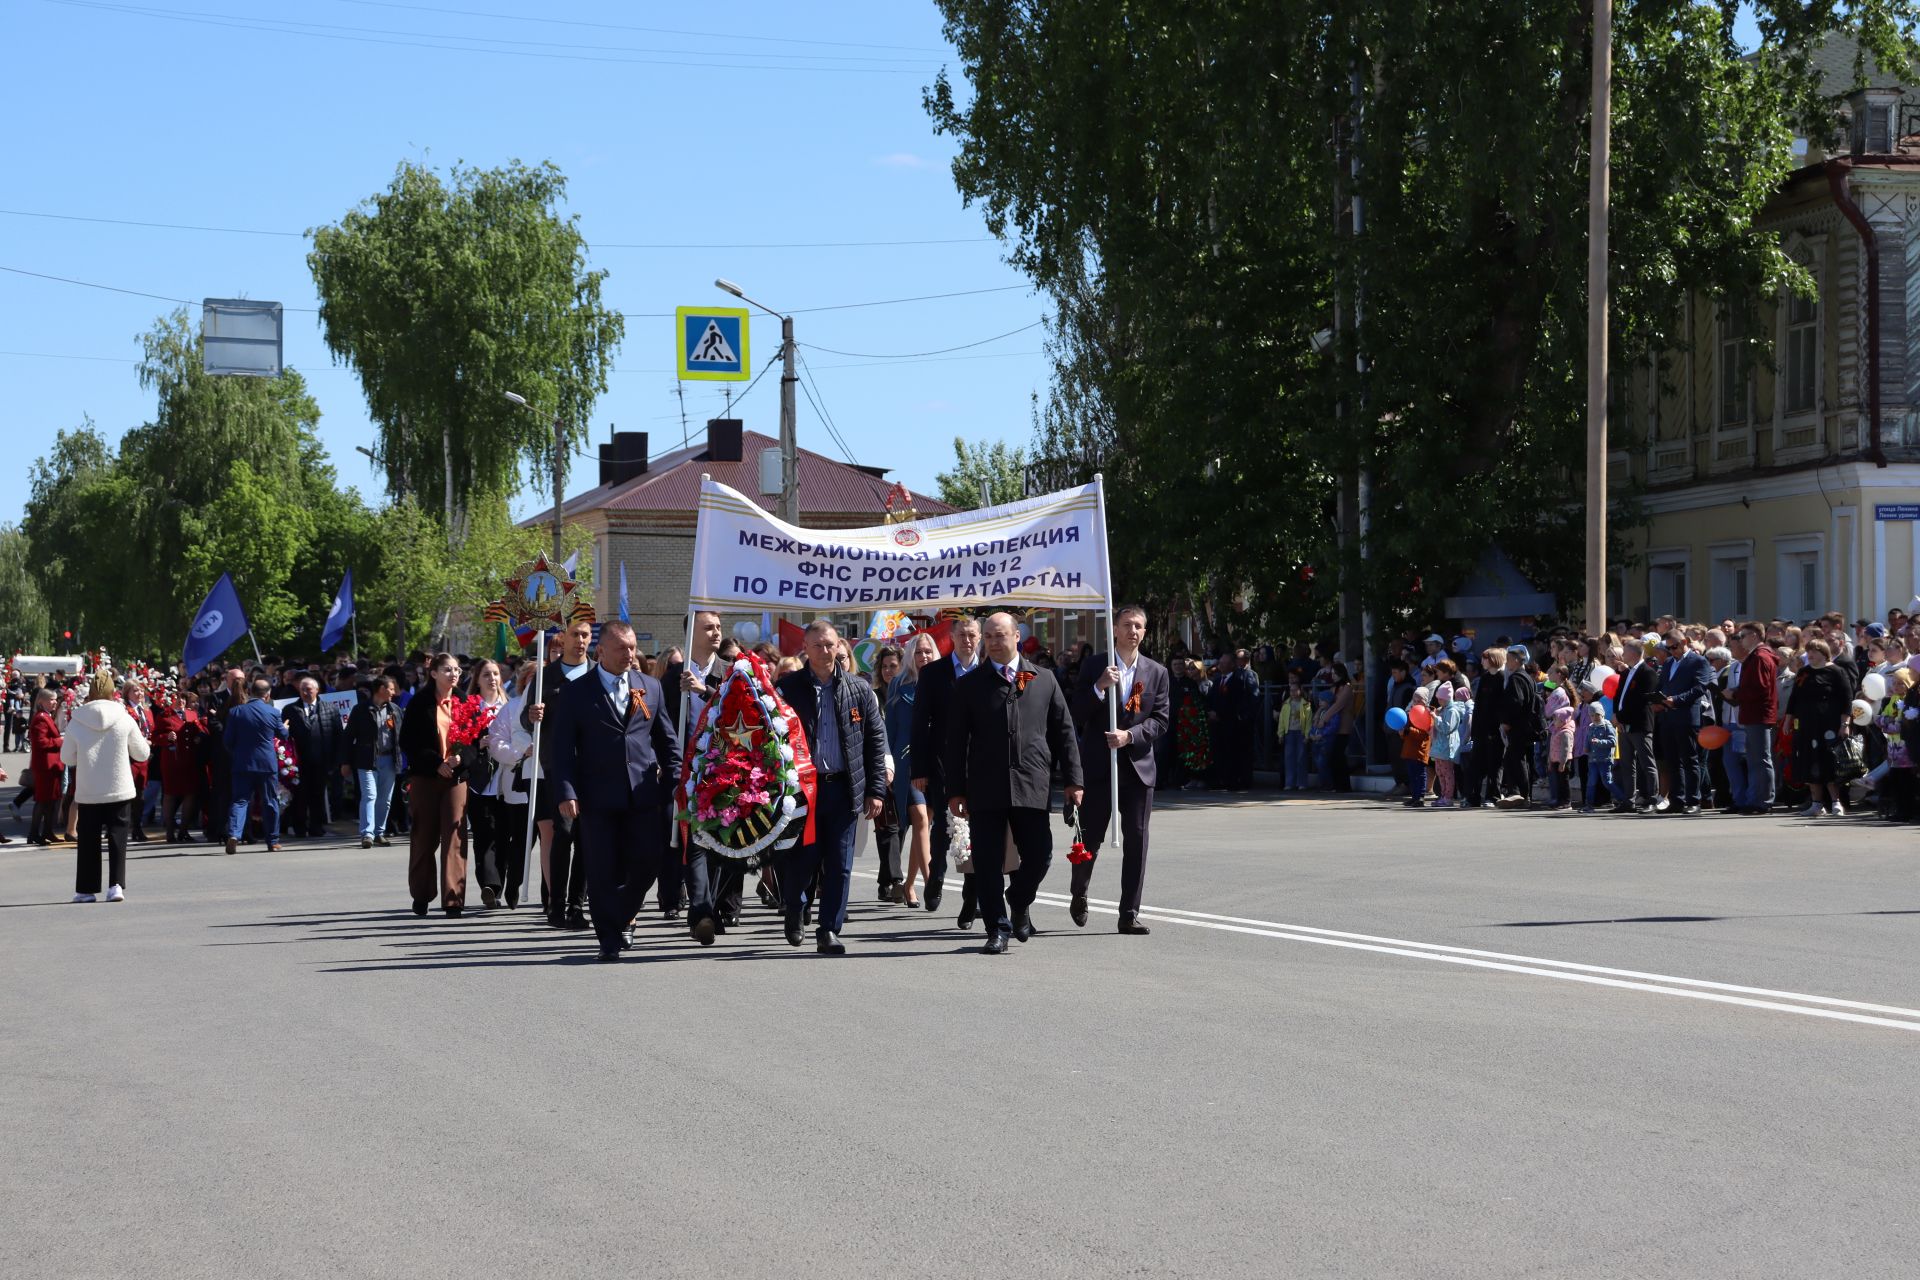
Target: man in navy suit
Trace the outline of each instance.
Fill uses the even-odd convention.
[[[680,767],[680,749],[658,680],[632,669],[638,646],[631,625],[610,621],[603,629],[596,668],[549,694],[548,732],[554,747],[551,762],[559,818],[575,822],[585,856],[588,903],[602,961],[618,961],[620,949],[631,944],[629,928],[666,856],[660,808],[669,803]],[[705,917],[694,926],[694,937],[707,946],[715,937],[712,918]]]
[[[1703,655],[1692,650],[1683,632],[1677,627],[1667,631],[1664,640],[1669,659],[1654,705],[1658,708],[1657,733],[1673,771],[1672,801],[1679,804],[1682,815],[1693,816],[1700,812],[1702,796],[1702,759],[1695,736],[1700,724],[1701,702],[1713,674]]]
[[[249,804],[257,791],[262,797],[263,830],[269,851],[279,851],[278,759],[274,745],[285,733],[283,718],[270,700],[272,684],[263,677],[252,682],[252,697],[231,707],[226,716],[222,737],[230,758],[231,802],[225,851],[232,855],[244,833]],[[247,698],[242,685],[233,686],[240,698]]]
[[[931,820],[931,849],[924,901],[927,911],[936,912],[941,904],[949,858],[950,843],[943,758],[948,727],[948,710],[955,685],[980,663],[980,622],[973,617],[959,617],[951,626],[952,653],[919,671],[909,757],[918,776],[911,779],[912,787],[925,795]],[[978,909],[972,873],[962,879],[962,908],[956,922],[961,929],[969,929]]]
[[[1083,798],[1081,765],[1066,699],[1051,671],[1020,661],[1018,627],[1010,614],[997,613],[988,618],[984,630],[988,659],[953,686],[944,761],[949,812],[970,822],[979,913],[988,935],[983,954],[1005,954],[1010,936],[1024,943],[1035,935],[1029,912],[1052,859],[1051,792],[1053,770],[1059,768],[1068,804],[1079,805]],[[1005,846],[1010,832],[1021,862],[1009,879],[1004,870]]]
[[[842,642],[832,624],[817,619],[806,629],[805,644],[808,666],[779,680],[778,688],[804,729],[816,774],[815,839],[788,851],[778,864],[788,943],[802,945],[807,891],[816,873],[820,876],[817,946],[819,954],[844,955],[843,931],[849,902],[857,821],[878,818],[887,790],[887,744],[883,719],[874,690],[860,677],[840,669],[836,659]]]
[[[1086,776],[1086,802],[1082,810],[1083,836],[1087,852],[1096,855],[1108,831],[1113,809],[1109,757],[1118,754],[1120,827],[1123,853],[1118,932],[1141,936],[1151,931],[1137,920],[1143,889],[1149,823],[1157,781],[1156,746],[1170,725],[1170,686],[1167,668],[1138,652],[1148,621],[1142,607],[1129,605],[1116,612],[1113,635],[1117,658],[1099,653],[1082,662],[1071,708],[1080,730],[1079,749]],[[1073,866],[1070,914],[1076,926],[1084,927],[1087,917],[1087,892],[1096,860],[1090,860]],[[1119,697],[1118,729],[1108,729],[1107,697]]]

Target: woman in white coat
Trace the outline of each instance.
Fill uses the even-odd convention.
[[[97,902],[101,873],[101,845],[104,837],[109,856],[109,886],[105,900],[116,903],[125,899],[126,850],[132,806],[137,794],[131,765],[149,760],[151,746],[120,699],[112,673],[101,669],[94,674],[86,703],[74,709],[61,748],[61,762],[74,770],[73,801],[77,814],[77,865],[75,902]]]
[[[483,899],[489,907],[502,900],[510,910],[518,906],[525,868],[527,811],[527,775],[534,767],[529,759],[532,749],[532,734],[521,725],[520,712],[525,703],[535,666],[530,662],[522,664],[515,675],[512,696],[489,724],[484,747],[496,766],[482,803],[489,807],[493,838],[481,859]]]

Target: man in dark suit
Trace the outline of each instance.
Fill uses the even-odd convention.
[[[1472,756],[1476,783],[1472,801],[1484,807],[1493,807],[1502,794],[1502,763],[1505,753],[1505,736],[1502,731],[1509,713],[1509,686],[1505,671],[1507,650],[1496,645],[1482,652],[1482,672],[1474,692],[1471,723]]]
[[[558,798],[551,783],[554,751],[551,740],[542,730],[538,785],[534,802],[536,827],[541,843],[542,894],[549,925],[578,931],[588,928],[583,907],[585,896],[585,867],[583,858],[575,856],[576,823],[557,814]],[[543,721],[546,706],[554,702],[569,685],[590,674],[593,668],[586,655],[592,639],[592,624],[584,620],[574,621],[560,637],[560,655],[541,673],[543,703],[527,702],[522,711],[522,723],[531,733],[533,724]]]
[[[294,790],[286,823],[288,835],[319,838],[326,835],[328,784],[340,757],[341,722],[336,708],[318,701],[319,683],[312,676],[303,676],[297,683],[297,700],[284,709],[286,735],[292,742],[299,767],[299,781]]]
[[[1704,656],[1692,650],[1682,630],[1674,627],[1664,638],[1669,660],[1654,703],[1658,710],[1656,733],[1672,769],[1672,800],[1680,805],[1684,816],[1696,816],[1701,810],[1704,761],[1695,736],[1701,722],[1701,703],[1713,674]]]
[[[1078,806],[1084,798],[1080,758],[1065,697],[1051,671],[1020,661],[1017,626],[1011,615],[998,612],[987,619],[984,636],[988,659],[956,684],[952,692],[944,765],[950,813],[968,819],[972,831],[975,891],[987,933],[986,954],[1004,954],[1010,934],[1024,943],[1033,936],[1030,908],[1051,862],[1050,802],[1053,769],[1061,770],[1067,803]],[[1021,862],[1009,881],[1002,868],[1009,831]]]
[[[1615,690],[1615,718],[1623,733],[1623,759],[1632,780],[1620,786],[1621,798],[1615,807],[1619,813],[1631,809],[1644,813],[1652,810],[1658,798],[1658,777],[1652,742],[1656,708],[1654,702],[1659,680],[1657,664],[1643,660],[1643,641],[1628,636],[1621,644],[1627,665]]]
[[[1535,680],[1526,669],[1529,657],[1525,647],[1508,648],[1504,676],[1504,723],[1508,729],[1501,769],[1501,789],[1497,804],[1503,808],[1525,809],[1530,805],[1533,775],[1533,746],[1540,736],[1543,700]]]
[[[1156,746],[1170,725],[1170,684],[1167,668],[1138,652],[1148,624],[1144,609],[1129,604],[1116,613],[1113,630],[1116,659],[1100,653],[1082,662],[1071,707],[1080,729],[1079,752],[1086,771],[1086,803],[1082,811],[1085,850],[1096,856],[1109,828],[1113,808],[1109,758],[1118,755],[1118,794],[1123,855],[1118,932],[1143,936],[1151,931],[1137,920],[1143,889],[1149,823],[1157,781]],[[1087,892],[1096,860],[1090,860],[1073,866],[1070,914],[1076,926],[1084,927],[1087,917]],[[1109,729],[1108,698],[1118,700],[1118,729]]]
[[[686,754],[688,727],[705,709],[706,699],[724,683],[728,665],[718,657],[724,634],[719,613],[699,610],[694,616],[691,662],[678,661],[668,665],[661,680],[668,699],[666,710]],[[714,917],[719,933],[738,922],[744,864],[737,860],[714,856],[710,851],[689,841],[679,852],[679,880],[684,889],[690,928],[702,917]],[[677,899],[670,896],[666,885],[670,877],[662,874],[661,909],[669,920],[678,916]],[[672,827],[672,805],[667,810],[669,847],[675,843],[677,834]]]
[[[919,671],[909,758],[917,774],[910,785],[925,795],[930,817],[930,859],[923,902],[929,912],[939,910],[951,848],[943,762],[948,725],[948,709],[956,681],[977,668],[980,661],[980,625],[977,619],[962,616],[951,625],[952,653]],[[962,906],[957,922],[961,929],[969,929],[978,909],[972,873],[962,879]]]
[[[865,680],[838,666],[840,638],[832,624],[816,619],[805,634],[806,667],[781,679],[778,688],[805,732],[815,771],[817,788],[812,817],[816,838],[787,851],[778,862],[788,943],[802,945],[807,891],[816,873],[821,877],[816,949],[822,954],[839,955],[846,953],[841,938],[849,902],[857,820],[878,818],[887,789],[887,749],[884,721],[875,695]]]
[[[545,733],[553,741],[551,782],[557,798],[556,817],[575,824],[586,867],[587,894],[601,961],[617,961],[621,949],[632,944],[629,928],[665,855],[659,809],[670,801],[680,765],[680,745],[665,711],[660,682],[632,668],[638,647],[630,624],[610,621],[602,631],[598,666],[583,676],[548,693],[550,713]],[[705,945],[713,942],[713,922],[708,918],[694,935]]]

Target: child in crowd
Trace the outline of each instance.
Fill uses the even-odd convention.
[[[1283,775],[1283,790],[1304,792],[1307,788],[1309,739],[1315,712],[1303,686],[1295,681],[1289,683],[1286,700],[1276,714],[1278,739],[1282,747]]]
[[[1591,720],[1601,712],[1597,702],[1599,691],[1574,680],[1569,687],[1575,708],[1572,756],[1569,773],[1571,780],[1579,783],[1582,791],[1582,811],[1591,811],[1591,793],[1587,787],[1587,763]]]
[[[1430,758],[1435,775],[1435,786],[1438,796],[1435,807],[1451,807],[1456,803],[1457,785],[1456,763],[1464,752],[1466,742],[1467,704],[1465,698],[1456,698],[1452,684],[1443,682],[1436,687],[1433,695],[1435,707],[1430,746]]]
[[[1549,674],[1547,683],[1551,691],[1547,696],[1544,708],[1548,724],[1549,793],[1551,806],[1555,809],[1571,809],[1569,778],[1574,734],[1574,707],[1568,691],[1567,674],[1564,665],[1556,664]]]
[[[1587,768],[1583,812],[1594,813],[1597,795],[1604,788],[1609,803],[1617,803],[1612,778],[1612,771],[1617,744],[1616,726],[1604,714],[1600,699],[1593,698],[1584,710],[1589,714],[1587,729]]]
[[[1418,717],[1426,720],[1427,728],[1420,727],[1414,716],[1414,710],[1430,711],[1430,693],[1426,687],[1414,689],[1408,708],[1410,718],[1406,728],[1401,733],[1401,758],[1405,765],[1409,798],[1403,802],[1407,807],[1424,807],[1428,797],[1427,777],[1430,754],[1431,731],[1433,722],[1430,716]]]

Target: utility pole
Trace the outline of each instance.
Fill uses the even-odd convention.
[[[780,444],[782,472],[781,503],[781,518],[790,525],[798,525],[800,519],[797,466],[796,348],[793,333],[793,321],[790,315],[781,317],[783,372],[781,394]]]
[[[1600,635],[1606,624],[1608,449],[1607,397],[1608,375],[1608,262],[1610,175],[1611,0],[1596,0],[1594,11],[1591,104],[1588,285],[1587,452],[1585,622],[1587,635]]]

